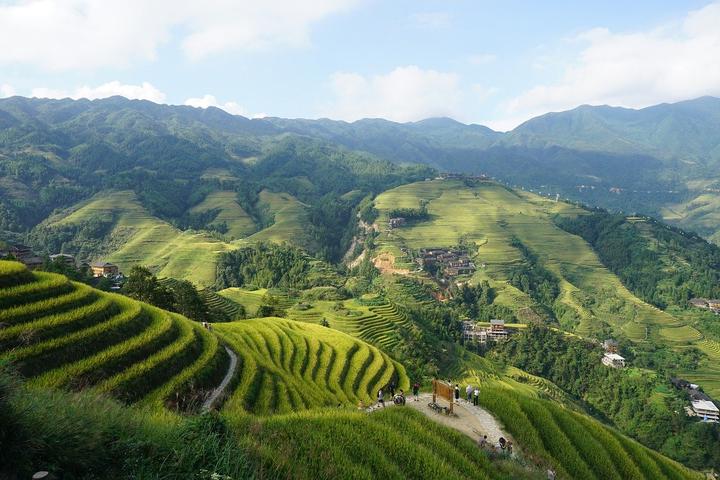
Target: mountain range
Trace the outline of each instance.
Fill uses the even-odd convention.
[[[448,118],[433,118],[411,123],[398,123],[380,119],[365,119],[354,122],[273,118],[249,119],[212,107],[206,109],[162,105],[119,97],[96,100],[54,100],[14,97],[0,100],[0,155],[20,161],[29,154],[44,156],[43,166],[33,165],[28,173],[14,172],[5,159],[0,186],[4,209],[18,213],[18,205],[51,184],[71,180],[73,168],[136,177],[140,169],[152,170],[154,178],[162,178],[171,169],[174,177],[194,178],[206,174],[207,168],[231,168],[237,172],[250,169],[253,162],[277,146],[278,141],[320,145],[341,155],[353,155],[401,165],[424,164],[441,171],[485,173],[509,184],[606,208],[653,215],[687,229],[693,230],[712,240],[718,240],[717,216],[720,206],[716,168],[720,162],[720,98],[708,97],[636,110],[604,106],[582,106],[566,112],[550,113],[532,119],[504,134],[480,125],[467,125]],[[31,228],[47,216],[48,208],[23,216],[24,228]],[[48,178],[27,180],[42,168]],[[72,196],[72,201],[88,196],[92,189]]]

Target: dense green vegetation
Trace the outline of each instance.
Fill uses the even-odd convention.
[[[4,125],[0,139],[0,237],[15,241],[24,238],[43,253],[67,252],[89,260],[114,253],[128,234],[122,227],[127,221],[122,208],[105,215],[92,214],[66,222],[47,221],[54,213],[64,209],[63,216],[114,191],[128,192],[151,223],[164,223],[165,237],[177,231],[202,230],[225,240],[245,238],[277,226],[257,239],[293,242],[328,260],[338,260],[348,247],[355,225],[356,208],[365,195],[378,193],[387,187],[427,177],[431,169],[424,167],[401,167],[368,154],[353,151],[301,135],[283,134],[282,130],[263,121],[251,121],[222,113],[159,105],[116,98],[90,102],[15,98],[0,102]],[[294,199],[294,211],[276,208],[276,202],[267,195],[282,194]],[[179,240],[171,252],[182,255],[182,244]],[[154,251],[155,258],[166,252]],[[294,213],[294,219],[282,217]]]
[[[254,286],[264,288],[281,287],[299,289],[306,289],[318,286],[336,285],[341,281],[339,276],[330,265],[314,259],[302,250],[288,245],[279,245],[267,243],[258,243],[223,254],[218,263],[217,286],[221,289],[232,287]]]
[[[533,326],[496,347],[493,352],[496,357],[528,372],[550,380],[564,390],[585,403],[590,410],[603,418],[607,418],[622,431],[650,447],[694,468],[720,468],[720,426],[709,424],[703,424],[686,416],[683,408],[688,402],[683,394],[669,387],[669,377],[665,371],[654,372],[650,370],[608,368],[601,364],[602,351],[596,345],[580,339],[566,338],[563,334],[541,327]],[[623,353],[634,360],[632,346],[628,345]],[[697,361],[692,358],[680,359],[691,364]]]
[[[199,322],[216,321],[226,321],[230,320],[223,310],[215,308],[208,301],[207,296],[202,295],[193,284],[186,280],[165,279],[161,282],[149,269],[141,266],[135,266],[129,272],[122,287],[122,293],[137,300],[148,303],[163,309],[178,313],[188,318]]]
[[[663,225],[649,218],[628,218],[622,215],[599,211],[587,216],[560,220],[560,226],[570,232],[581,236],[592,245],[605,265],[618,276],[631,291],[645,300],[661,308],[665,308],[672,305],[685,307],[689,299],[695,297],[720,298],[720,248],[695,235]]]
[[[551,314],[553,305],[560,292],[558,281],[551,272],[540,265],[537,257],[519,238],[515,237],[511,239],[511,246],[517,249],[522,255],[523,263],[517,266],[512,269],[509,278],[510,283],[522,291],[526,293],[541,306],[545,307],[545,311]]]
[[[427,220],[429,217],[426,204],[422,201],[419,208],[396,208],[392,209],[387,213],[388,217],[393,218],[401,217],[409,221],[420,221]]]

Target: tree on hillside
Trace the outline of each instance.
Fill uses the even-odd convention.
[[[201,322],[210,320],[210,314],[207,306],[200,295],[198,291],[193,284],[188,281],[182,280],[174,284],[171,288],[174,310],[179,313],[187,317]]]
[[[148,268],[141,266],[133,266],[121,291],[126,295],[136,299],[156,306],[165,309],[172,310],[174,305],[174,297],[171,291],[160,283],[157,278]]]

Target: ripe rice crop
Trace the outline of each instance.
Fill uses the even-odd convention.
[[[360,401],[369,402],[373,400],[378,389],[395,381],[399,388],[408,389],[409,383],[403,367],[376,348],[340,332],[316,325],[273,318],[267,318],[215,325],[215,332],[240,355],[239,374],[235,390],[226,408],[231,411],[238,410],[262,414],[291,411],[338,403],[355,404]]]

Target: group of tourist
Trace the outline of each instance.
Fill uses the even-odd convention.
[[[504,437],[500,437],[497,444],[493,446],[489,443],[487,435],[484,435],[478,439],[478,444],[480,448],[485,449],[489,449],[495,452],[500,453],[505,453],[512,456],[513,450],[513,445],[512,441],[508,440],[507,441]]]
[[[400,389],[396,393],[396,385],[394,381],[388,385],[387,389],[388,389],[393,402],[396,405],[406,405],[406,398],[404,390]],[[385,396],[386,392],[383,388],[379,388],[377,395],[377,402],[378,406],[385,407]],[[419,401],[419,396],[420,384],[416,382],[412,385],[412,390],[414,401]]]
[[[480,391],[478,387],[473,387],[472,385],[468,384],[465,389],[465,397],[467,402],[471,402],[475,406],[479,406],[479,399]],[[454,389],[454,398],[456,402],[460,399],[460,389],[459,384],[455,384]]]

